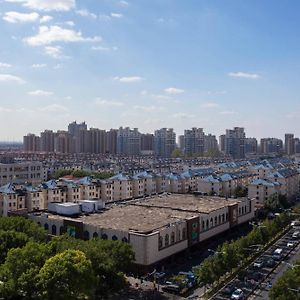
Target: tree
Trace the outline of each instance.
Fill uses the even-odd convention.
[[[281,194],[276,193],[271,195],[264,201],[264,206],[268,209],[274,212],[277,212],[289,207],[290,205],[285,195],[281,195]]]
[[[44,300],[45,299],[53,300],[66,299],[84,299],[93,297],[94,277],[91,262],[82,251],[76,250],[67,250],[48,259],[40,271],[38,276],[40,292]]]
[[[0,217],[0,230],[9,231],[9,230],[13,230],[19,232],[25,233],[28,237],[32,237],[35,241],[46,241],[47,239],[47,232],[37,224],[31,220],[26,219],[22,217]]]
[[[274,300],[280,299],[284,300],[286,299],[291,300],[295,300],[299,299],[300,293],[300,267],[291,267],[278,279],[272,288],[269,293],[269,299]],[[295,262],[295,266],[299,266],[300,265],[300,261],[296,261],[298,262]]]
[[[0,230],[0,264],[4,263],[6,257],[9,250],[13,248],[24,247],[29,240],[29,238],[25,233],[19,232],[17,232],[13,230],[3,231],[5,230]]]
[[[64,169],[60,169],[58,170],[49,177],[52,179],[58,179],[65,176],[70,175],[71,175],[72,171],[73,170]]]
[[[248,191],[247,187],[237,186],[234,190],[233,194],[235,195],[233,196],[238,198],[241,197],[246,197],[248,195]]]
[[[183,155],[180,149],[177,148],[173,150],[171,156],[173,158],[177,158],[182,156]]]
[[[8,253],[4,264],[0,268],[0,279],[3,283],[1,288],[3,295],[10,298],[14,298],[22,296],[22,298],[30,298],[38,294],[37,282],[38,283],[37,277],[41,268],[49,256],[49,252],[45,244],[41,244],[34,242],[29,242],[22,248],[11,249]]]

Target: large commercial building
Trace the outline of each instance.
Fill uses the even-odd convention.
[[[95,237],[112,240],[118,240],[130,243],[135,253],[135,260],[136,264],[148,267],[173,255],[214,236],[250,220],[254,217],[254,201],[246,198],[236,199],[227,199],[216,197],[207,197],[192,195],[165,194],[139,200],[131,201],[118,205],[114,205],[101,212],[87,215],[80,215],[76,214],[76,218],[48,213],[33,213],[28,216],[42,226],[51,234],[58,235],[67,232],[78,238],[87,239]],[[68,210],[69,203],[64,209]]]

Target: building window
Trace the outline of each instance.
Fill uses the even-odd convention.
[[[101,238],[104,240],[107,240],[108,238],[107,234],[102,234]]]
[[[128,239],[125,237],[123,237],[122,240],[122,242],[128,243]]]
[[[222,221],[224,224],[225,220],[225,216],[226,215],[222,214]]]
[[[47,223],[44,224],[44,229],[48,231],[49,227]]]
[[[184,227],[182,230],[182,239],[185,240],[186,238],[186,230]]]
[[[205,228],[205,221],[203,219],[202,224],[202,229],[204,232]]]
[[[163,237],[161,236],[159,236],[159,248],[160,250],[163,246]]]
[[[165,237],[165,245],[166,247],[169,246],[169,234],[166,234]]]
[[[98,233],[96,232],[93,233],[93,238],[98,238]]]
[[[216,215],[215,218],[215,226],[217,226],[217,220],[218,220]]]
[[[117,241],[118,239],[116,235],[113,235],[112,238],[113,241]]]
[[[83,234],[83,239],[85,240],[89,240],[89,232],[88,231],[84,231]]]
[[[56,235],[56,225],[52,225],[52,231],[51,229],[52,235]]]
[[[206,223],[206,229],[209,229],[209,220],[207,220]]]
[[[210,227],[213,227],[213,218],[211,218],[210,221]]]
[[[175,242],[175,234],[173,231],[171,234],[171,244],[174,244]]]
[[[62,226],[60,226],[60,235],[63,235],[64,233],[64,227]]]

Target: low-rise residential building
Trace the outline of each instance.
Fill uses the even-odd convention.
[[[14,184],[9,183],[5,185],[0,188],[0,216],[8,216],[10,212],[14,211],[23,210],[25,209],[25,197],[26,193],[22,190],[17,188]]]
[[[255,202],[256,206],[260,206],[264,205],[264,202],[272,195],[277,194],[281,194],[281,184],[278,182],[272,181],[268,179],[256,179],[250,183],[248,187],[248,196],[251,198],[255,198]]]
[[[34,184],[38,184],[45,180],[44,175],[43,166],[41,162],[33,161],[26,162],[20,162],[4,163],[0,163],[0,186],[10,183],[17,184],[23,184],[27,183]]]

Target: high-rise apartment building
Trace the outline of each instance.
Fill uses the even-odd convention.
[[[116,154],[117,152],[117,136],[118,130],[116,129],[110,129],[110,130],[106,132],[106,151],[104,152],[111,154]]]
[[[41,133],[40,144],[41,151],[46,152],[54,152],[54,145],[55,133],[51,130],[45,130],[45,131]]]
[[[190,130],[185,130],[184,133],[184,144],[185,154],[189,156],[193,155],[194,154],[202,155],[204,152],[204,135],[203,128],[193,128]]]
[[[89,137],[91,145],[90,147],[91,153],[102,154],[104,154],[106,151],[106,132],[105,130],[101,130],[97,128],[90,128],[89,133]]]
[[[275,138],[262,138],[260,141],[260,153],[263,154],[279,154],[283,152],[283,142],[281,139]]]
[[[285,135],[285,153],[288,155],[293,155],[295,152],[295,145],[294,134],[288,134],[290,133],[286,134]]]
[[[209,134],[204,136],[204,152],[208,152],[211,151],[218,150],[218,142],[215,135]]]
[[[219,138],[219,149],[220,151],[225,153],[225,145],[226,135],[224,134],[222,135],[220,135]]]
[[[152,134],[141,134],[141,151],[153,151],[154,149],[154,135]]]
[[[141,134],[138,130],[137,128],[131,129],[128,127],[122,128],[124,127],[120,127],[117,133],[117,154],[122,155],[130,155],[128,156],[135,155],[140,155],[141,151]]]
[[[244,128],[238,127],[234,127],[233,131],[229,129],[226,130],[225,143],[225,153],[235,159],[240,159],[245,157],[245,135]]]
[[[23,137],[23,139],[24,151],[29,152],[35,152],[40,151],[40,137],[35,135],[36,134],[30,134],[30,133]]]
[[[245,138],[245,153],[249,153],[256,154],[258,150],[258,143],[256,138]]]
[[[176,135],[172,128],[166,129],[168,128],[161,128],[163,129],[156,130],[154,136],[154,152],[156,156],[161,157],[170,157],[176,146]]]
[[[184,135],[179,135],[178,140],[178,146],[181,151],[184,152],[185,143],[184,142]]]
[[[85,146],[86,138],[86,133],[80,133],[83,131],[87,132],[87,125],[85,122],[79,123],[78,123],[75,121],[68,125],[68,131],[71,136],[73,140],[72,142],[73,146],[73,152],[78,153],[83,153],[85,149],[84,148],[88,146]]]
[[[54,151],[58,153],[65,153],[63,154],[71,153],[72,151],[72,136],[66,131],[58,131],[55,136],[54,143]]]

